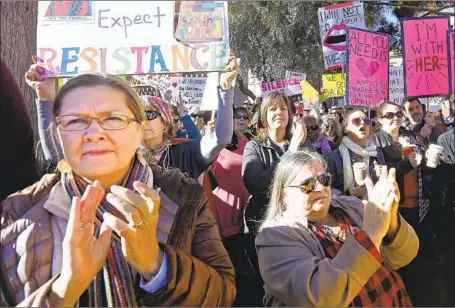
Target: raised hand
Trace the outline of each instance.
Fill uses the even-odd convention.
[[[226,67],[225,71],[221,74],[220,79],[220,84],[222,88],[222,89],[226,90],[232,88],[232,84],[234,80],[240,73],[240,69],[238,64],[237,59],[233,51],[230,51],[230,56],[226,62]]]
[[[155,191],[144,184],[136,181],[133,187],[140,193],[138,194],[126,188],[119,186],[111,186],[111,193],[107,194],[107,200],[121,212],[129,222],[127,223],[108,213],[104,213],[104,221],[121,237],[122,249],[123,254],[128,262],[143,278],[147,280],[157,273],[161,265],[163,254],[158,244],[156,233],[158,223],[160,202],[160,197]]]
[[[182,117],[183,117],[188,114],[188,109],[185,107],[184,102],[182,98],[181,93],[179,93],[179,101],[177,103],[177,111],[179,116]]]
[[[55,75],[38,64],[36,64],[37,60],[37,56],[33,56],[32,59],[35,64],[31,65],[25,76],[26,83],[36,91],[37,96],[39,100],[46,101],[54,101],[56,94],[56,82]]]
[[[307,130],[306,126],[304,122],[301,118],[297,117],[294,117],[294,126],[293,135],[290,142],[289,150],[292,152],[296,152],[301,146],[305,142],[307,135]]]
[[[363,228],[369,236],[377,248],[381,245],[383,238],[390,233],[393,233],[395,226],[393,226],[391,231],[392,217],[392,210],[395,211],[394,216],[397,217],[396,213],[400,197],[398,186],[395,179],[396,175],[395,169],[391,169],[389,174],[387,167],[383,166],[379,180],[375,186],[370,178],[366,178],[365,183],[368,194],[368,201],[364,201],[364,207]]]

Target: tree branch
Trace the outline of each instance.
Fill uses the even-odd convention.
[[[417,6],[403,4],[401,5],[396,5],[396,7],[397,6],[401,8],[409,9],[417,11],[423,11],[428,12],[424,14],[427,15],[432,13],[435,14],[442,16],[455,16],[455,13],[449,12],[441,12],[439,11],[443,9],[453,7],[451,6],[446,6],[440,9],[433,9],[425,7],[421,7]],[[372,5],[391,6],[395,6],[393,3],[370,1],[372,2],[368,2],[368,4]]]

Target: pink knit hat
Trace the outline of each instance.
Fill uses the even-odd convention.
[[[146,106],[158,108],[162,116],[162,117],[167,124],[171,123],[171,118],[169,110],[165,102],[159,98],[154,96],[144,95],[140,97],[141,101],[144,106]]]

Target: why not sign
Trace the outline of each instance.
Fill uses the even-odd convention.
[[[325,68],[329,70],[339,68],[346,63],[346,31],[348,26],[362,29],[366,28],[365,23],[363,3],[359,2],[346,2],[323,7],[318,9],[318,16]]]
[[[171,1],[91,1],[76,0],[72,1],[38,1],[37,53],[40,64],[58,76],[72,76],[87,72],[99,72],[117,75],[130,74],[144,74],[178,72],[213,71],[223,70],[229,47],[227,9],[227,2],[219,1],[188,1],[183,4]]]
[[[389,94],[388,90],[389,82],[389,54],[388,49],[389,39],[388,35],[373,32],[354,28],[349,28],[347,34],[348,47],[347,62],[347,104],[353,106],[358,106],[377,107],[382,100],[388,100]]]
[[[449,81],[449,62],[447,38],[447,32],[449,29],[449,18],[445,17],[428,17],[426,18],[416,18],[402,19],[401,23],[403,43],[403,56],[405,80],[405,95],[409,97],[422,97],[448,94],[450,92]]]

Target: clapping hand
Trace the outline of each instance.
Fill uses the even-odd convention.
[[[374,185],[371,179],[367,178],[365,182],[368,194],[368,201],[364,201],[365,210],[364,211],[364,229],[377,248],[381,245],[383,238],[387,236],[393,239],[398,231],[398,207],[400,199],[400,194],[398,185],[396,181],[396,172],[393,168],[388,171],[387,168],[383,165],[379,181]]]

